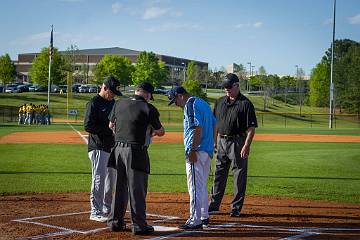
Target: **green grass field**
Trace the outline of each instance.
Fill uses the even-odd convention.
[[[360,203],[360,143],[311,143],[255,141],[252,147],[252,153],[249,163],[249,172],[247,193],[251,195],[259,195],[282,196],[311,199],[319,199],[343,202]],[[87,145],[41,144],[0,144],[0,182],[0,193],[7,194],[26,192],[69,192],[78,191],[87,192],[90,188],[90,163],[87,156]],[[149,191],[160,192],[187,192],[183,146],[179,144],[155,144],[150,147],[151,171],[149,186]],[[68,124],[57,124],[50,126],[22,126],[12,125],[0,127],[0,136],[13,132],[22,131],[67,130],[72,131]],[[359,131],[341,130],[327,131],[314,129],[308,134],[320,134],[359,135]],[[232,175],[228,179],[227,193],[232,193]],[[259,128],[258,133],[273,133],[274,129],[270,130]],[[299,128],[288,132],[275,130],[275,132],[288,133],[299,133]],[[75,129],[82,130],[82,124],[76,124]]]
[[[319,199],[343,202],[360,203],[360,143],[311,143],[275,142],[255,141],[252,147],[252,154],[249,161],[248,194],[257,195],[285,196],[312,199]],[[28,192],[68,192],[79,191],[88,192],[90,188],[90,165],[87,155],[87,145],[35,144],[0,144],[0,182],[0,193],[5,194]],[[360,124],[356,116],[347,116],[337,117],[334,129],[328,129],[328,117],[320,114],[326,114],[326,109],[315,109],[308,107],[303,107],[302,112],[307,114],[300,115],[298,106],[283,103],[279,101],[273,101],[269,109],[271,113],[257,113],[259,126],[256,133],[307,134],[320,134],[349,135],[360,136]],[[151,169],[149,190],[157,192],[187,192],[183,148],[181,144],[161,144],[150,146]],[[161,118],[167,132],[182,132],[182,109],[167,106],[167,97],[163,95],[156,95],[154,105],[160,110]],[[15,132],[48,131],[73,131],[68,123],[56,123],[50,126],[19,126],[14,122],[0,123],[0,137]],[[37,104],[47,103],[47,93],[21,93],[19,94],[0,94],[0,105],[18,106],[26,102]],[[82,121],[85,104],[94,94],[75,94],[69,104],[69,109],[78,109],[77,123],[70,123],[76,130],[83,131]],[[51,101],[54,117],[66,118],[66,95],[52,94]],[[250,96],[257,110],[262,109],[263,101],[261,96]],[[232,175],[228,179],[227,193],[232,193]],[[210,104],[214,102],[215,98],[209,98]]]

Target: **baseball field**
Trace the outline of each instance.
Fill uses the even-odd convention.
[[[156,233],[145,237],[136,237],[131,235],[129,215],[125,215],[129,230],[118,233],[111,233],[105,224],[89,220],[89,197],[91,173],[86,144],[87,133],[83,131],[82,123],[78,121],[61,121],[48,126],[20,126],[13,122],[0,124],[0,209],[0,239],[196,239],[360,239],[360,130],[354,123],[346,128],[329,129],[322,127],[299,126],[283,128],[280,123],[272,122],[273,127],[259,127],[251,151],[248,176],[247,195],[241,217],[232,219],[229,215],[232,187],[232,176],[229,176],[225,198],[222,204],[220,214],[211,216],[209,228],[197,232],[180,231],[175,227],[187,220],[189,208],[189,198],[187,193],[181,124],[165,124],[167,134],[162,138],[155,138],[150,148],[151,170],[147,203],[148,222],[155,227]],[[210,191],[213,174],[210,175],[208,187]]]
[[[356,129],[333,130],[330,135],[327,130],[290,129],[286,131],[278,129],[258,129],[249,164],[249,180],[244,209],[241,218],[230,218],[228,215],[232,189],[232,176],[229,177],[226,197],[222,205],[221,214],[212,216],[210,227],[200,232],[177,231],[176,226],[184,222],[188,215],[188,200],[182,142],[182,134],[173,126],[164,138],[155,138],[150,150],[151,164],[151,172],[149,185],[148,206],[149,223],[154,225],[158,231],[147,239],[195,238],[208,239],[214,238],[259,239],[359,239],[360,232],[360,131]],[[56,123],[50,126],[20,126],[12,124],[3,124],[0,130],[1,172],[0,200],[1,210],[1,236],[5,239],[40,239],[44,238],[57,239],[115,239],[134,238],[129,231],[118,233],[111,233],[105,225],[88,220],[89,210],[90,166],[86,151],[86,134],[82,129],[82,123]],[[212,176],[210,176],[209,189],[211,184]]]

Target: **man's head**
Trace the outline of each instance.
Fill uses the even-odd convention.
[[[224,81],[222,82],[222,86],[224,89],[227,96],[231,98],[235,98],[239,93],[240,92],[239,81],[238,76],[232,73],[230,73],[226,75]]]
[[[170,101],[168,105],[175,103],[175,105],[180,107],[184,107],[186,102],[189,97],[189,93],[186,90],[186,89],[180,86],[177,86],[173,88],[168,92],[168,97]]]
[[[154,100],[152,93],[153,93],[154,89],[153,85],[151,83],[147,82],[143,82],[138,85],[136,90],[135,93],[137,95],[139,95],[145,98],[146,101],[153,100]]]
[[[122,94],[120,91],[120,84],[119,80],[112,76],[106,77],[101,88],[99,95],[109,101],[113,100],[116,95],[118,96],[122,96]]]

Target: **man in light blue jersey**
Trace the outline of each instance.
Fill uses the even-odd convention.
[[[213,155],[214,145],[214,130],[216,122],[210,107],[209,104],[202,99],[198,97],[191,96],[183,87],[177,86],[169,91],[168,97],[170,101],[169,106],[173,103],[184,109],[184,140],[186,164],[186,169],[188,190],[190,197],[190,216],[184,225],[179,226],[180,229],[187,230],[200,230],[208,226],[209,222],[208,207],[208,199],[207,182],[209,174],[211,160]]]

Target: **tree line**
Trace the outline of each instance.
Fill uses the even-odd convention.
[[[349,39],[345,39],[341,40],[336,40],[334,44],[334,56],[333,75],[335,107],[341,112],[345,111],[352,113],[360,113],[360,43]],[[321,60],[311,72],[309,97],[310,105],[320,107],[329,107],[329,101],[330,78],[331,64],[331,55],[332,51],[330,47],[325,53]]]

